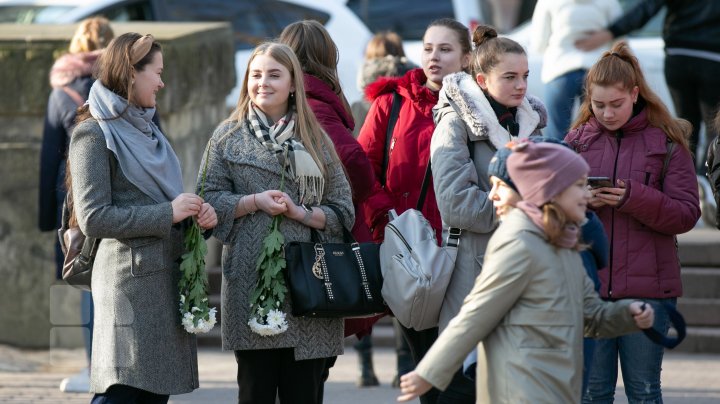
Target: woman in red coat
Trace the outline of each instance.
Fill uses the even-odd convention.
[[[609,177],[613,185],[593,189],[589,204],[597,213],[603,223],[610,242],[608,270],[598,272],[601,282],[600,296],[609,300],[628,298],[642,299],[656,305],[660,303],[674,305],[683,292],[675,237],[692,229],[700,217],[697,182],[693,162],[688,146],[688,139],[691,129],[688,122],[673,118],[643,77],[638,61],[625,43],[619,42],[589,70],[585,84],[586,94],[579,116],[565,140],[586,159],[591,168],[590,175]],[[615,391],[618,357],[621,365],[626,394],[630,402],[662,402],[660,375],[664,347],[655,344],[641,332],[610,339],[598,339],[587,389],[584,393],[583,402],[611,402]],[[657,310],[655,329],[667,332],[668,320],[663,310]]]
[[[366,88],[366,95],[372,103],[358,138],[372,164],[375,179],[371,194],[361,208],[376,241],[382,241],[385,226],[388,221],[388,212],[393,208],[400,214],[409,208],[415,208],[418,201],[423,179],[430,157],[430,142],[435,126],[433,120],[432,110],[438,100],[438,95],[444,77],[449,74],[468,70],[470,63],[471,48],[468,28],[453,19],[441,19],[430,23],[423,38],[422,68],[409,71],[403,77],[380,79]],[[402,327],[416,363],[420,360],[437,336],[437,327],[420,332]],[[424,205],[420,209],[435,230],[439,241],[442,233],[442,222],[437,206],[432,184],[429,185]],[[386,134],[395,92],[402,101],[389,145],[386,151]],[[420,398],[422,403],[434,402],[438,392],[434,390]],[[382,166],[387,152],[387,167]]]

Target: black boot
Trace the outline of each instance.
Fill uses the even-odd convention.
[[[395,335],[395,344],[397,359],[397,372],[393,379],[392,384],[392,388],[399,388],[400,382],[400,377],[414,369],[414,363],[407,340],[404,337],[400,328],[400,323],[395,319],[393,319]]]
[[[359,340],[355,345],[355,349],[358,351],[360,368],[360,376],[357,383],[358,387],[365,387],[378,386],[379,382],[374,371],[372,357],[372,343],[371,336],[367,335]]]

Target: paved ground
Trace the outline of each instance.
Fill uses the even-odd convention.
[[[62,393],[57,389],[61,379],[80,369],[84,364],[82,350],[26,351],[0,345],[0,403],[88,403],[91,396],[87,394],[74,394]],[[667,353],[663,373],[663,389],[666,404],[701,404],[720,403],[720,355]],[[394,370],[394,352],[389,348],[378,348],[375,353],[375,367],[381,382],[381,387],[358,389],[354,384],[357,377],[357,359],[353,349],[348,346],[346,355],[341,356],[333,369],[326,387],[326,404],[381,404],[394,402],[399,392],[389,386]],[[171,397],[170,403],[233,403],[236,397],[235,364],[233,354],[216,349],[205,348],[200,350],[199,365],[201,388],[190,394]],[[621,389],[618,389],[618,403],[627,403]]]

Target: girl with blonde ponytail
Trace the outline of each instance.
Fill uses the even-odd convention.
[[[673,118],[646,81],[637,59],[624,42],[618,42],[589,70],[585,83],[586,94],[579,116],[565,140],[586,159],[591,168],[590,176],[610,177],[613,186],[592,189],[589,206],[596,211],[604,226],[610,242],[609,268],[600,271],[601,295],[604,299],[640,298],[653,304],[667,303],[673,305],[682,293],[679,263],[676,246],[676,236],[693,228],[700,216],[697,181],[688,142],[691,129],[687,121]],[[640,332],[617,338],[598,340],[587,389],[584,393],[584,402],[611,402],[615,391],[618,357],[622,367],[626,394],[630,402],[663,402],[659,381],[664,347],[655,344]],[[661,309],[654,327],[665,333],[669,324],[667,316]]]

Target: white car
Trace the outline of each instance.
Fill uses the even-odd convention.
[[[103,15],[114,22],[133,21],[228,21],[234,28],[236,76],[238,83],[226,98],[227,107],[235,107],[248,59],[254,46],[260,42],[276,38],[285,26],[298,20],[313,19],[323,23],[338,47],[340,54],[338,69],[342,87],[350,103],[360,99],[361,95],[355,83],[357,70],[362,64],[365,46],[371,37],[371,32],[346,6],[346,0],[114,0],[0,0],[0,23],[75,23],[94,15]]]

